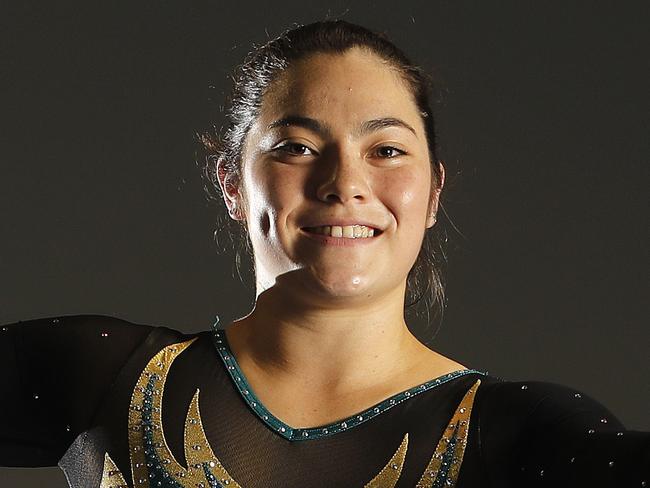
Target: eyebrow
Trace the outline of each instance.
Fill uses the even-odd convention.
[[[295,115],[289,115],[273,122],[267,126],[268,130],[278,127],[282,127],[295,126],[302,127],[323,136],[331,136],[332,132],[331,128],[327,124],[312,118]],[[417,137],[416,131],[408,124],[400,119],[392,117],[384,117],[363,122],[357,131],[356,136],[362,136],[389,127],[399,127],[407,129]]]

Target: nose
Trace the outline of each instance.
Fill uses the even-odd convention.
[[[345,203],[355,200],[363,201],[367,200],[370,192],[367,169],[362,158],[355,157],[340,150],[337,154],[333,154],[329,157],[322,160],[320,168],[322,169],[319,175],[316,194],[319,200],[326,202],[336,202]]]

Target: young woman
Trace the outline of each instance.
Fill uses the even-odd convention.
[[[253,311],[223,328],[188,335],[169,328],[138,325],[103,316],[67,316],[7,325],[0,332],[3,399],[0,418],[0,464],[4,466],[47,466],[59,463],[72,487],[510,487],[559,486],[642,487],[649,483],[650,434],[627,431],[605,407],[571,388],[540,382],[508,382],[469,368],[426,347],[409,330],[403,314],[407,297],[431,292],[434,306],[442,307],[442,289],[436,249],[436,221],[446,170],[436,155],[434,127],[424,75],[388,40],[359,26],[335,20],[296,28],[254,50],[238,71],[226,132],[202,136],[210,157],[207,173],[220,190],[231,218],[240,225],[254,257],[257,298]]]

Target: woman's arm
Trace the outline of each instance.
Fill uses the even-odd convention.
[[[507,473],[501,471],[495,479],[508,479],[509,484],[499,486],[572,488],[589,487],[596,488],[637,487],[650,486],[650,433],[630,431],[605,407],[585,394],[561,385],[540,382],[498,384],[489,392],[485,407],[481,413],[481,430],[483,451],[486,467],[492,478],[499,470],[496,466],[500,464]]]
[[[154,327],[134,324],[112,317],[97,315],[78,315],[37,319],[0,326],[0,446],[0,466],[21,467],[55,466],[77,436],[91,425],[94,415],[123,365],[134,350],[147,336]]]

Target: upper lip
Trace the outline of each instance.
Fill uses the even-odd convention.
[[[334,218],[332,219],[324,219],[316,221],[309,222],[301,228],[309,228],[325,226],[342,226],[362,225],[382,232],[382,228],[377,224],[366,221],[362,219],[352,219],[348,218],[338,219]]]

